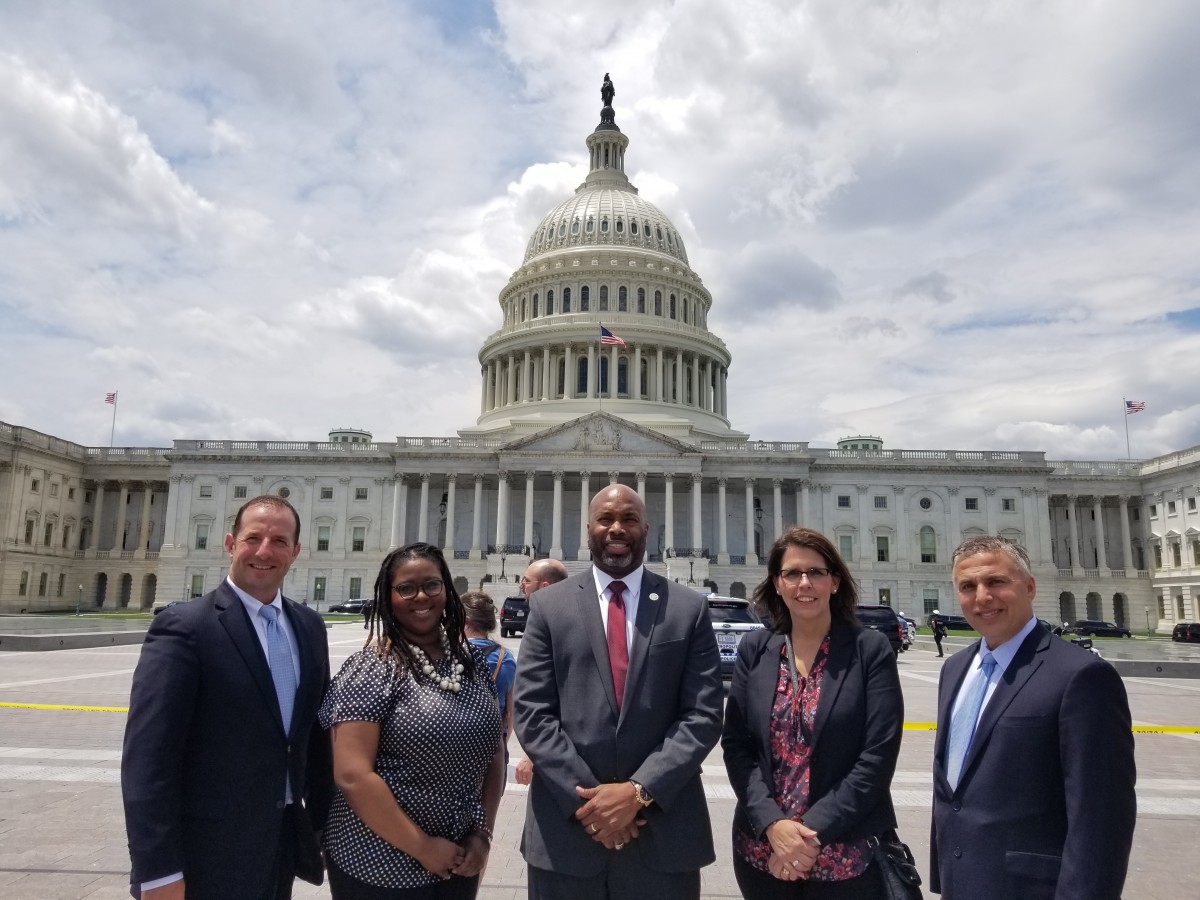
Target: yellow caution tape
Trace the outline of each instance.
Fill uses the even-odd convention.
[[[0,708],[72,711],[124,713],[129,712],[129,707],[114,707],[46,704],[5,702],[0,702]]]

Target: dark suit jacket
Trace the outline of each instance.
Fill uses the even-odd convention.
[[[1127,696],[1120,677],[1109,663],[1056,637],[1039,623],[1023,642],[984,709],[966,759],[958,788],[952,792],[944,774],[952,704],[980,642],[953,655],[945,664],[940,677],[934,767],[934,799],[931,850],[931,889],[954,899],[984,900],[1058,898],[1062,900],[1118,900],[1125,880],[1136,815],[1134,747]]]
[[[573,789],[633,779],[645,786],[656,802],[643,813],[647,823],[636,840],[622,850],[657,872],[693,871],[715,860],[710,821],[700,775],[702,761],[716,744],[720,734],[722,691],[719,656],[705,598],[646,570],[643,577],[623,704],[618,716],[605,635],[591,567],[582,574],[534,593],[518,660],[514,707],[516,733],[534,766],[522,844],[525,859],[536,867],[577,876],[596,876],[607,866],[610,852],[589,837],[573,815],[583,803]]]
[[[224,580],[213,593],[159,613],[151,625],[134,675],[122,759],[122,788],[135,896],[139,884],[182,871],[190,898],[260,897],[266,886],[283,827],[285,778],[290,776],[294,801],[305,800],[309,816],[295,816],[303,849],[316,846],[312,829],[321,827],[330,802],[332,782],[328,737],[314,722],[330,678],[326,630],[320,615],[288,599],[283,601],[299,649],[300,669],[290,738],[285,734],[277,698],[266,657],[242,602]]]
[[[894,652],[885,636],[872,630],[835,624],[831,631],[829,653],[814,724],[810,770],[810,808],[802,817],[824,843],[859,839],[888,832],[897,825],[889,790],[900,748],[903,723],[903,702]],[[727,771],[738,800],[733,827],[761,838],[768,825],[786,817],[775,801],[769,730],[785,636],[763,629],[741,639],[729,698],[722,741]]]

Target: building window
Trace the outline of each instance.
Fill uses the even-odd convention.
[[[1155,569],[1162,569],[1162,550],[1161,545],[1156,544],[1153,548],[1154,562]]]
[[[939,594],[937,589],[925,589],[923,592],[923,601],[924,611],[926,618],[938,610],[939,600]]]
[[[24,539],[24,543],[27,545],[32,545],[35,521],[31,519],[26,521],[26,525]]]
[[[40,493],[40,479],[36,478],[31,479],[30,490],[33,493]]]
[[[1150,504],[1149,509],[1149,514],[1152,519],[1157,517],[1157,504]]]
[[[837,507],[840,509],[847,509],[851,508],[851,499],[850,495],[837,495]]]
[[[38,592],[38,596],[42,597],[46,596],[48,584],[48,573],[42,572],[39,577]]]
[[[355,487],[355,500],[364,501],[368,499],[368,487]]]
[[[645,288],[638,288],[637,293],[637,312],[641,314],[646,314],[646,293]]]
[[[590,303],[590,287],[585,285],[580,288],[580,301],[579,308],[581,312],[585,312],[589,311]]]
[[[49,496],[53,498],[57,497],[59,492],[59,484],[52,482],[49,486]]]
[[[355,526],[352,530],[352,552],[363,552],[365,549],[365,538],[366,528],[363,526]]]
[[[317,533],[317,551],[328,551],[330,544],[330,526],[326,525],[318,526]]]
[[[876,495],[874,498],[874,508],[878,510],[885,510],[888,508],[887,495]]]
[[[213,489],[212,485],[199,485],[199,498],[213,498]]]
[[[1181,555],[1181,547],[1180,543],[1171,543],[1172,565],[1178,569],[1182,564]]]
[[[927,497],[920,498],[919,504],[920,508],[927,511],[932,508],[932,503],[931,499]]]
[[[654,293],[654,300],[653,315],[662,317],[662,294],[660,290],[656,290]]]
[[[891,607],[891,590],[888,588],[880,588],[878,591],[878,599],[879,605],[887,606]]]
[[[53,535],[53,530],[54,526],[52,522],[47,522],[44,529],[44,536],[43,545],[47,547],[51,546]]]
[[[607,285],[602,285],[599,289],[599,302],[598,309],[601,311],[607,311],[609,308],[609,290]]]
[[[877,562],[889,562],[889,540],[887,536],[876,536],[877,558]]]
[[[936,544],[936,536],[932,526],[923,526],[920,530],[919,534],[920,552],[920,558],[922,563],[937,563]]]
[[[235,486],[233,490],[233,495],[234,499],[247,499],[247,486]]]
[[[67,549],[69,545],[69,541],[71,532],[71,525],[65,525],[63,529],[62,546],[63,549]]]
[[[326,591],[326,577],[315,577],[313,584],[313,598],[316,604],[324,603]]]
[[[67,495],[67,499],[71,501],[75,500],[75,496],[76,492],[74,487],[68,487]]]
[[[361,599],[362,591],[362,577],[351,577],[349,581],[349,599]],[[578,227],[578,223],[576,223],[576,231]]]
[[[204,592],[204,578],[203,574],[193,574],[191,578],[190,597],[193,599],[202,596]]]
[[[88,504],[93,503],[94,499],[94,492],[90,490],[85,492],[84,502]]]
[[[967,497],[964,501],[965,511],[979,511],[979,502],[977,497]]]
[[[1187,499],[1188,511],[1191,512],[1195,512],[1197,508],[1197,503],[1196,498],[1192,497]]]
[[[554,290],[547,290],[545,302],[545,312],[547,316],[554,314]],[[578,230],[578,222],[576,222],[574,228],[576,233]]]
[[[853,535],[838,535],[839,552],[845,561],[849,562],[853,560]]]
[[[64,594],[65,586],[65,573],[60,573],[57,584],[57,596],[61,598]]]
[[[571,288],[568,287],[563,288],[562,301],[562,313],[571,313]]]
[[[28,592],[29,573],[26,571],[22,571],[21,573],[19,585],[19,596],[26,596]]]
[[[196,526],[195,549],[200,550],[207,550],[207,541],[209,533],[209,525],[204,523],[200,523]]]
[[[1176,501],[1168,501],[1167,506],[1167,514],[1170,516],[1176,515]]]
[[[321,487],[319,490],[319,500],[333,500],[333,487]]]
[[[1140,509],[1136,507],[1131,509],[1132,515],[1132,521],[1140,521]]]
[[[628,311],[628,292],[626,287],[622,286],[618,288],[618,312],[624,312]]]
[[[1001,502],[1002,506],[1002,511],[1007,512],[1015,512],[1016,508],[1016,502],[1014,498],[1002,498]]]

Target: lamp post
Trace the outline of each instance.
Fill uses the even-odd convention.
[[[1147,605],[1144,609],[1146,624],[1147,636],[1148,640],[1151,636],[1150,615],[1149,607]]]
[[[80,617],[82,604],[83,586],[81,583],[78,587],[78,594],[76,611],[75,613],[76,617]]]

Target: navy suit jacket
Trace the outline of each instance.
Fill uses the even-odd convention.
[[[897,826],[890,790],[902,739],[903,701],[894,652],[885,636],[873,630],[835,624],[831,630],[829,652],[811,739],[810,808],[802,817],[824,843],[859,839],[888,832]],[[764,629],[741,639],[728,703],[722,740],[727,771],[738,800],[733,828],[761,838],[769,824],[786,817],[775,800],[770,735],[771,713],[776,694],[784,636]]]
[[[261,897],[278,849],[284,816],[285,779],[290,777],[294,802],[304,800],[309,817],[295,816],[302,850],[316,850],[314,830],[322,827],[333,790],[328,737],[314,722],[329,681],[328,648],[325,625],[318,614],[288,599],[282,600],[299,650],[300,669],[290,737],[285,732],[267,659],[245,608],[225,580],[216,590],[187,604],[171,607],[154,617],[134,674],[122,758],[122,789],[135,895],[139,884],[183,871],[189,898]]]
[[[719,655],[705,597],[646,570],[643,575],[623,703],[618,710],[594,577],[590,566],[584,573],[534,593],[518,659],[514,704],[516,734],[534,766],[522,843],[524,858],[535,867],[581,877],[597,875],[607,866],[611,852],[589,837],[573,815],[584,804],[574,789],[633,779],[644,785],[656,802],[642,813],[647,822],[637,839],[621,851],[657,872],[694,871],[715,860],[710,820],[701,778],[701,763],[720,738],[722,691]]]
[[[984,709],[955,790],[947,783],[945,759],[953,701],[981,642],[951,656],[940,676],[934,766],[934,799],[931,850],[931,889],[955,900],[1042,900],[1119,900],[1127,871],[1136,816],[1134,745],[1127,696],[1120,677],[1109,663],[1060,639],[1039,623],[1022,643]]]

